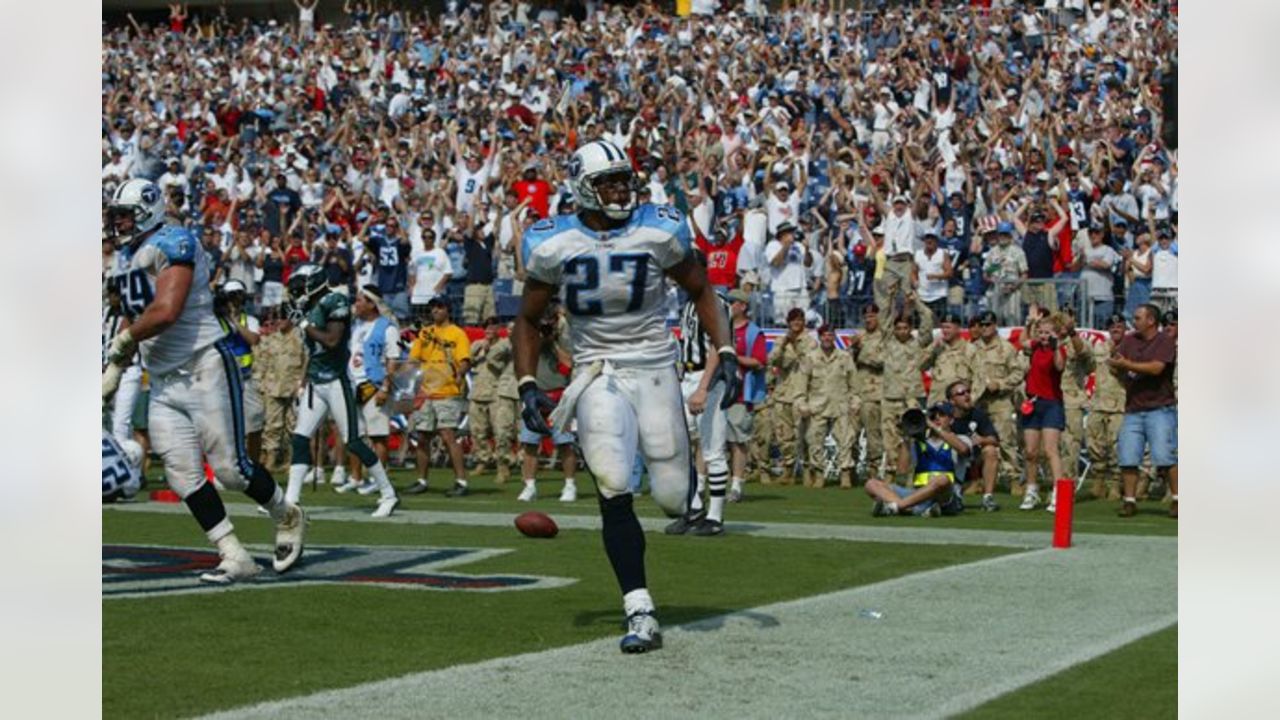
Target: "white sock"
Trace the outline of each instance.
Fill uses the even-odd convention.
[[[524,482],[526,486],[534,486],[536,482],[536,478],[524,478]]]
[[[1178,500],[1178,495],[1173,493],[1170,497],[1170,498],[1172,502],[1177,502]]]
[[[390,482],[384,466],[379,461],[366,469],[379,491],[381,499],[388,499],[396,497],[396,493]]]
[[[206,535],[210,542],[221,549],[220,543],[224,538],[229,536],[234,539],[233,530],[229,517],[224,517],[221,521],[212,528],[206,531]]]
[[[307,465],[297,464],[290,465],[289,475],[285,497],[286,501],[292,504],[298,504],[300,499],[301,487],[310,473],[311,467]]]
[[[277,485],[274,491],[272,498],[264,507],[275,522],[279,522],[283,518],[288,507],[285,501],[285,494]]]
[[[723,520],[723,511],[726,501],[726,483],[728,472],[722,474],[716,473],[709,478],[709,502],[707,518],[718,522]]]
[[[899,510],[898,504],[895,502],[891,502],[886,505],[886,510],[891,514],[898,514]]]
[[[990,493],[984,493],[982,497],[984,501],[985,500],[991,500],[994,496]]]
[[[701,495],[705,490],[707,486],[707,476],[699,474],[697,478],[696,490],[697,494]]]
[[[626,593],[623,598],[624,608],[624,613],[629,616],[638,612],[652,612],[655,610],[653,601],[647,589],[648,588],[640,588]]]
[[[332,479],[332,484],[340,484],[344,483],[347,477],[347,470],[345,466],[339,466],[335,468]]]
[[[1136,498],[1134,497],[1129,497],[1127,496],[1123,498],[1123,502],[1128,503],[1136,503]]]
[[[242,557],[248,554],[247,551],[240,542],[234,532],[228,532],[216,541],[216,546],[221,557],[225,558]]]
[[[1034,493],[1038,495],[1038,485],[1034,483],[1030,483],[1026,485],[1025,492],[1028,494]]]
[[[468,480],[460,478],[455,478],[455,484],[459,485],[465,488],[468,484]]]
[[[576,488],[576,482],[574,478],[570,478],[566,477],[564,480],[564,488]]]
[[[690,512],[696,512],[702,510],[704,506],[701,493],[699,492],[694,495],[690,504]]]
[[[735,491],[741,492],[744,484],[744,479],[739,477],[733,477],[731,483],[731,489]]]
[[[427,478],[423,478],[421,477],[416,481],[420,484],[424,486],[428,484],[428,482]]]

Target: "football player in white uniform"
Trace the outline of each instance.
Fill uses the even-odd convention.
[[[538,326],[552,297],[563,289],[575,374],[550,421],[559,430],[575,418],[583,459],[596,482],[600,502],[605,550],[622,591],[628,631],[620,643],[624,653],[640,653],[661,647],[662,638],[645,577],[643,532],[634,512],[629,484],[637,449],[648,467],[653,498],[670,517],[685,514],[695,490],[687,431],[682,422],[683,402],[676,370],[676,342],[666,325],[664,273],[686,289],[718,354],[717,381],[726,383],[725,399],[736,398],[737,360],[728,329],[704,271],[692,257],[690,229],[682,214],[670,207],[637,204],[638,181],[626,153],[608,141],[592,141],[577,149],[570,162],[569,174],[579,213],[539,221],[524,234],[522,251],[527,277],[513,335],[523,422],[536,433],[552,433],[544,414],[552,405],[534,381],[540,341]]]
[[[164,224],[164,200],[158,187],[143,178],[122,183],[108,204],[107,222],[128,265],[109,279],[120,291],[128,323],[109,343],[102,387],[104,401],[114,394],[126,364],[138,349],[150,374],[149,431],[153,448],[163,460],[166,478],[218,550],[222,563],[199,578],[206,583],[225,584],[254,577],[261,569],[238,540],[217,490],[204,478],[202,454],[223,486],[244,491],[253,501],[267,509],[277,526],[274,570],[282,573],[294,565],[302,553],[306,519],[301,509],[287,501],[267,470],[250,459],[246,447],[241,375],[213,309],[209,259],[195,237],[181,226]]]

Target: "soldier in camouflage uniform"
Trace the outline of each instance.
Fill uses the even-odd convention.
[[[851,341],[851,352],[856,365],[859,384],[856,392],[860,400],[857,418],[854,428],[854,439],[856,444],[858,430],[865,431],[866,444],[865,473],[869,476],[879,476],[884,452],[882,422],[883,353],[885,341],[891,334],[891,326],[880,322],[880,310],[877,304],[871,303],[864,310],[864,331],[854,336]]]
[[[1000,454],[999,480],[1015,491],[1021,486],[1021,463],[1019,459],[1020,436],[1014,420],[1015,406],[1014,398],[1016,390],[1024,383],[1027,369],[1026,358],[1014,348],[1012,344],[999,335],[996,314],[987,310],[978,317],[978,338],[974,344],[984,382],[978,405],[991,419],[999,436]]]
[[[480,465],[496,465],[496,484],[504,484],[509,478],[513,461],[512,448],[515,439],[518,396],[510,340],[499,336],[498,332],[501,325],[496,318],[490,317],[485,324],[485,338],[471,346],[474,371],[470,397],[470,419],[473,444]],[[493,449],[489,448],[488,439],[493,439]]]
[[[1123,422],[1126,396],[1125,388],[1111,372],[1095,372],[1095,388],[1088,417],[1087,436],[1088,451],[1091,464],[1090,473],[1092,477],[1091,490],[1095,498],[1121,499],[1117,459],[1117,445],[1120,429]],[[1095,367],[1103,367],[1126,332],[1126,323],[1122,314],[1113,314],[1108,323],[1109,339],[1092,346]]]
[[[510,476],[511,467],[520,462],[513,447],[517,439],[520,420],[518,383],[514,367],[512,346],[509,337],[500,339],[488,350],[487,363],[501,363],[503,367],[498,379],[495,404],[492,416],[495,440],[495,455],[498,465],[495,483],[499,485],[506,483]],[[512,326],[508,325],[508,333]]]
[[[773,481],[771,452],[774,439],[774,429],[775,403],[773,397],[777,384],[777,373],[775,368],[767,368],[765,374],[766,395],[764,401],[756,406],[752,416],[751,442],[748,451],[749,465],[758,476],[758,482],[762,485],[771,485]]]
[[[265,407],[265,422],[263,434],[263,462],[272,473],[282,471],[286,465],[290,431],[296,419],[296,401],[306,367],[306,355],[300,334],[287,318],[268,320],[263,326],[262,338],[255,352],[255,362],[258,385]]]
[[[805,487],[822,488],[825,484],[825,437],[830,431],[836,443],[841,488],[852,488],[853,451],[856,435],[853,431],[853,418],[857,417],[858,407],[861,401],[856,392],[858,385],[856,367],[851,355],[836,349],[834,328],[825,324],[819,330],[819,348],[808,355],[802,362],[800,373],[800,400],[796,405],[802,417],[808,420],[807,444],[808,460],[804,473]]]
[[[896,458],[903,441],[899,427],[902,415],[909,408],[917,408],[925,395],[921,374],[926,352],[932,342],[933,314],[913,291],[908,295],[920,317],[920,325],[914,336],[910,317],[907,313],[894,318],[892,332],[884,345],[883,354],[882,431],[885,451],[890,458]],[[896,471],[896,465],[888,464],[885,470],[886,478]]]
[[[1063,344],[1067,349],[1067,364],[1062,379],[1062,387],[1066,420],[1065,429],[1060,439],[1060,455],[1063,461],[1063,468],[1067,477],[1075,478],[1078,474],[1079,456],[1085,441],[1084,412],[1089,399],[1086,388],[1089,375],[1095,371],[1095,359],[1089,343],[1083,343],[1078,350],[1075,343],[1067,342],[1076,332],[1074,317],[1070,313],[1062,312],[1061,319]]]
[[[788,331],[782,339],[776,342],[768,361],[769,368],[778,370],[778,379],[776,389],[772,394],[774,431],[782,458],[783,470],[782,485],[794,485],[794,469],[798,451],[797,435],[802,432],[801,419],[797,413],[796,404],[802,400],[804,377],[801,372],[802,362],[808,354],[817,350],[817,342],[806,332],[804,311],[794,307],[787,315]]]
[[[960,335],[961,319],[957,314],[949,313],[943,316],[940,323],[941,337],[935,341],[925,355],[923,369],[931,372],[931,382],[927,402],[928,406],[947,401],[946,388],[956,381],[963,381],[978,395],[973,399],[978,400],[985,384],[981,375],[981,365],[976,348]]]
[[[305,385],[298,399],[297,416],[292,439],[292,455],[286,497],[289,502],[298,504],[303,482],[310,472],[312,463],[311,439],[327,415],[332,416],[346,449],[359,458],[381,496],[373,517],[389,517],[399,502],[384,467],[375,453],[361,438],[362,417],[348,373],[351,315],[350,301],[346,295],[328,290],[325,271],[319,265],[305,264],[293,270],[287,284],[289,299],[287,313],[302,332],[308,356]]]

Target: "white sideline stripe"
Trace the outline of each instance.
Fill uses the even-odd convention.
[[[653,654],[627,658],[617,651],[617,636],[572,646],[457,666],[226,711],[209,718],[478,717],[564,718],[569,717],[878,717],[933,718],[954,715],[1176,623],[1176,539],[1116,540],[1097,537],[1069,551],[1043,550],[999,557],[895,578],[880,583],[739,611],[667,630],[665,648]],[[860,617],[861,608],[884,611],[882,620]]]
[[[832,524],[735,521],[725,522],[726,533],[790,539],[836,539],[861,542],[885,542],[909,544],[959,544],[1038,549],[1050,545],[1050,531],[1006,531],[944,527],[946,520],[919,519],[917,526],[836,525]],[[388,519],[372,519],[365,509],[329,506],[305,506],[311,520],[323,522],[366,522],[380,524],[441,524],[492,527],[512,527],[516,513],[421,510],[398,510]],[[104,509],[114,511],[188,514],[184,504],[148,502],[108,505]],[[559,515],[555,519],[560,528],[598,530],[602,524],[598,515]],[[1109,538],[1117,542],[1141,542],[1146,537],[1083,533],[1076,533],[1073,538],[1077,544],[1095,538]],[[263,517],[252,504],[226,503],[227,513],[233,517]],[[646,532],[660,532],[671,521],[661,518],[641,517],[640,522]]]

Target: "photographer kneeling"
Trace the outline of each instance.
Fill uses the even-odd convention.
[[[875,501],[871,514],[876,517],[910,513],[921,516],[957,515],[965,509],[956,477],[964,477],[972,446],[969,438],[952,432],[952,408],[949,403],[937,403],[926,413],[914,408],[905,411],[900,422],[904,440],[898,450],[898,470],[899,474],[911,471],[913,479],[912,487],[903,487],[877,479],[869,480],[865,486],[866,493]]]

